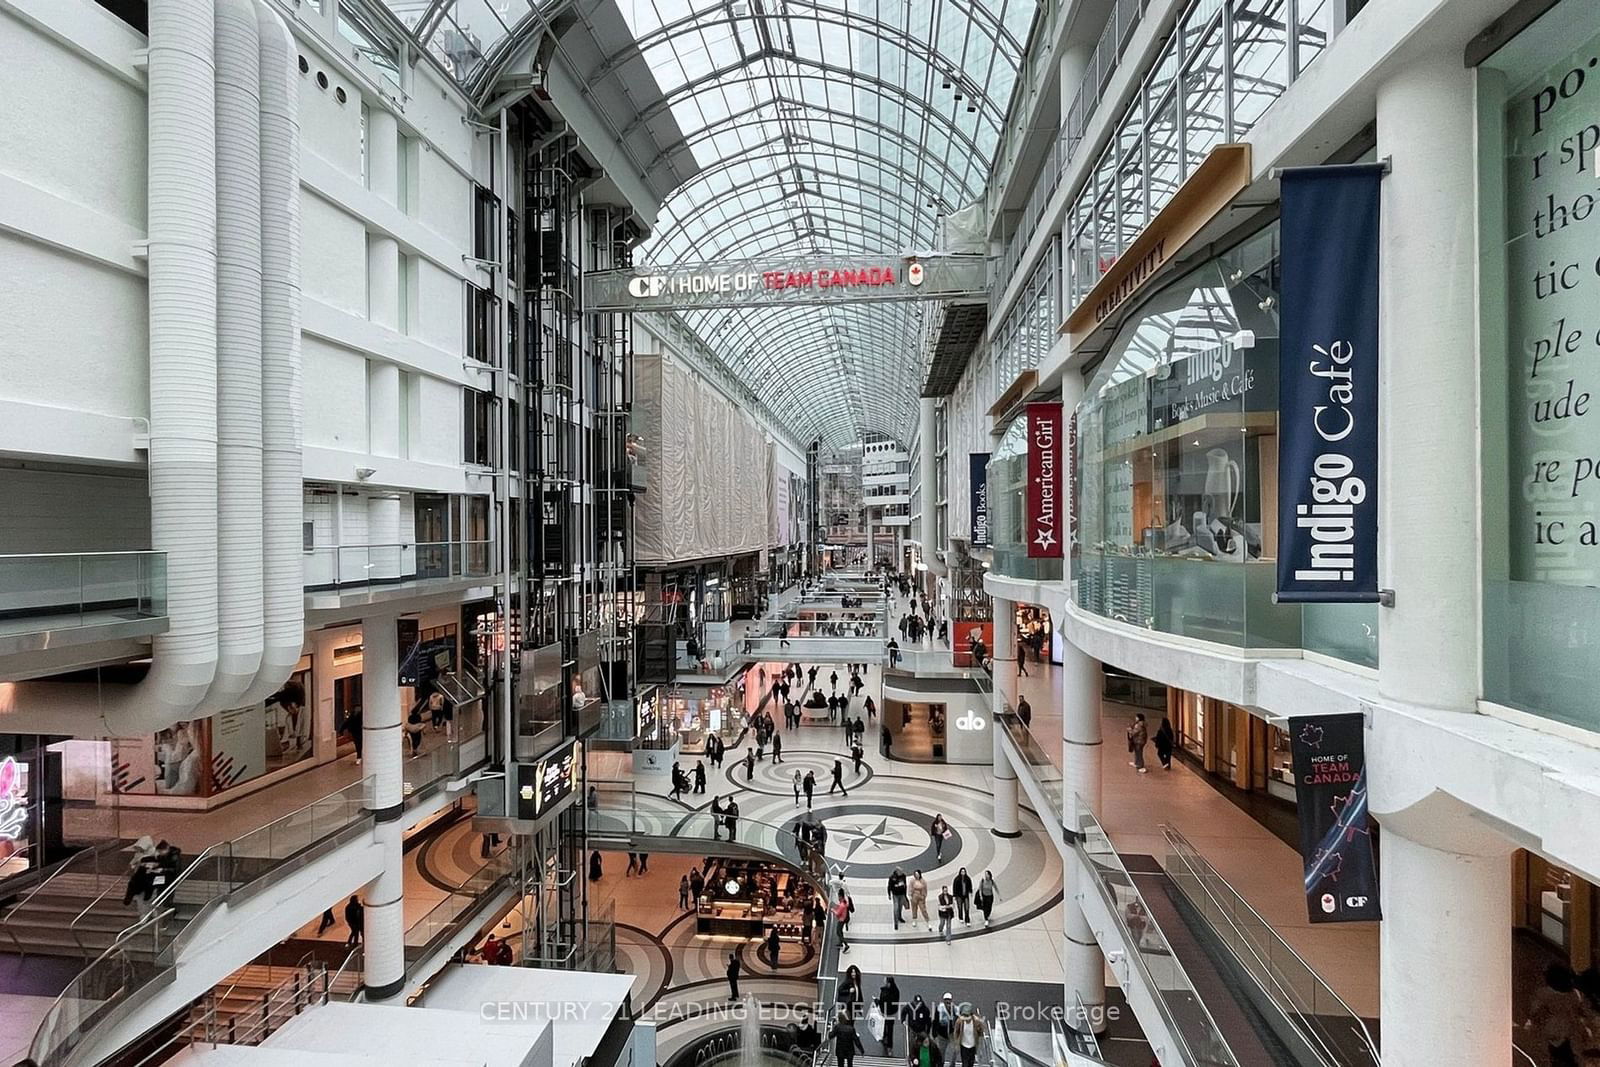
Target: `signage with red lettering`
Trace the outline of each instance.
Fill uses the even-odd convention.
[[[1061,558],[1063,554],[1064,529],[1061,521],[1065,473],[1063,461],[1063,408],[1059,402],[1029,404],[1026,408],[1027,458],[1027,483],[1025,495],[1025,531],[1028,558]]]

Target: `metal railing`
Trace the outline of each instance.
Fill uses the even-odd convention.
[[[26,917],[30,904],[40,893],[57,884],[57,880],[69,875],[93,878],[97,881],[109,879],[110,884],[120,888],[124,885],[130,870],[128,857],[123,854],[124,847],[122,841],[109,841],[99,843],[79,851],[60,863],[37,883],[18,903],[7,911],[7,919]],[[26,948],[18,936],[16,923],[6,922],[4,927],[21,956],[26,956]]]
[[[1103,92],[1120,61],[1134,30],[1141,20],[1151,0],[1116,0],[1089,59],[1083,75],[1023,208],[1018,224],[996,264],[991,299],[997,304],[1019,268],[1025,251],[1035,235],[1049,202],[1058,189],[1073,154],[1084,138],[1090,121],[1101,103]]]
[[[19,633],[88,624],[91,612],[136,617],[157,617],[166,615],[167,577],[166,553],[152,550],[84,553],[0,554],[0,630]]]
[[[493,542],[488,540],[332,546],[311,549],[303,553],[304,584],[309,588],[335,588],[346,585],[490,576],[494,560]]]
[[[265,993],[248,1010],[233,1012],[226,1008],[227,993],[218,998],[214,992],[206,997],[205,1007],[177,1034],[137,1061],[136,1067],[145,1067],[166,1061],[179,1049],[196,1044],[242,1046],[258,1046],[291,1019],[332,999],[333,984],[326,964],[307,962],[296,965],[293,972]]]
[[[1364,1021],[1174,827],[1161,826],[1168,848],[1165,869],[1171,880],[1206,921],[1211,930],[1324,1064],[1340,1067],[1379,1067],[1378,1047]]]
[[[487,863],[457,885],[416,922],[407,927],[404,938],[408,965],[433,953],[486,905],[488,900],[509,886],[516,877],[518,866],[516,850],[508,848],[496,855]]]
[[[1135,971],[1174,1041],[1184,1064],[1211,1067],[1240,1067],[1224,1036],[1181,964],[1130,874],[1087,803],[1076,797],[1080,840],[1076,847],[1094,891],[1100,894],[1127,950],[1125,958],[1130,971]]]
[[[1035,781],[1050,804],[1050,812],[1063,819],[1066,814],[1066,790],[1063,772],[1057,762],[1045,748],[1038,743],[1027,726],[1022,723],[1020,717],[1007,705],[999,717],[1001,726],[1014,744]]]

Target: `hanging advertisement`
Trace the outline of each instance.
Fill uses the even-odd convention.
[[[972,518],[971,543],[974,547],[990,546],[987,468],[991,453],[969,453],[969,505]]]
[[[1059,402],[1027,404],[1026,408],[1027,430],[1027,484],[1025,490],[1025,532],[1028,558],[1062,558],[1064,546],[1061,525],[1064,466],[1063,459],[1063,407]]]
[[[1279,543],[1276,599],[1281,602],[1377,602],[1379,218],[1380,187],[1384,164],[1293,169],[1282,172],[1280,379],[1279,404]]]
[[[1378,900],[1376,863],[1372,845],[1364,751],[1364,719],[1360,714],[1295,717],[1290,732],[1308,915],[1312,923],[1374,921],[1381,918]]]
[[[582,765],[578,743],[574,740],[534,764],[517,764],[517,819],[531,822],[559,810],[576,792]]]

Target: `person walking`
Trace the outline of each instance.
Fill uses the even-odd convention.
[[[835,759],[832,774],[832,782],[829,792],[830,797],[837,790],[843,793],[844,797],[848,797],[848,790],[844,787],[842,779],[843,773],[843,766],[842,761]]]
[[[1135,767],[1140,774],[1147,773],[1144,751],[1149,739],[1148,728],[1143,713],[1137,713],[1133,724],[1127,729],[1127,738],[1129,750],[1132,757],[1128,765]]]
[[[960,1067],[974,1067],[980,1046],[987,1033],[987,1025],[972,1005],[964,1003],[958,1010],[953,1029],[954,1044],[959,1054]]]
[[[736,1001],[740,998],[738,984],[741,967],[737,953],[730,952],[726,968],[726,975],[729,985],[729,1001]]]
[[[675,801],[680,800],[687,783],[687,777],[676,762],[672,766],[670,771],[671,787],[668,798]]]
[[[900,650],[897,642],[892,637],[887,644],[887,650],[889,658],[889,664],[891,668],[897,667],[900,654]]]
[[[1029,673],[1026,666],[1026,659],[1025,646],[1020,642],[1018,643],[1016,660],[1017,664],[1019,677],[1028,677]]]
[[[877,714],[876,706],[872,696],[869,694],[865,697],[864,706],[866,712],[867,720],[871,721],[875,719]]]
[[[904,910],[906,905],[907,881],[905,874],[900,868],[896,867],[892,871],[888,879],[888,894],[891,900],[893,908],[893,928],[897,931],[904,917]]]
[[[838,674],[835,669],[830,675],[829,679],[831,690],[836,693],[838,689]]]
[[[747,748],[747,754],[744,761],[746,772],[747,783],[753,780],[753,773],[757,760],[755,750]]]
[[[690,901],[692,905],[697,903],[705,887],[705,879],[701,872],[700,868],[696,867],[691,870],[689,878]]]
[[[693,792],[698,795],[703,795],[706,791],[706,773],[703,760],[697,760],[694,773],[694,787]]]
[[[630,877],[639,872],[639,862],[638,853],[631,851],[628,854],[628,864],[625,873],[625,877]]]
[[[808,811],[812,810],[813,804],[813,797],[816,786],[815,776],[813,771],[808,770],[805,774],[803,781],[803,790],[805,795],[806,805]]]
[[[354,749],[356,765],[361,765],[364,739],[363,730],[363,713],[361,707],[358,705],[350,709],[345,718],[344,727],[345,732],[350,736]]]
[[[950,836],[950,828],[940,812],[936,814],[930,825],[930,835],[932,839],[935,851],[936,861],[942,861],[942,852],[945,840]]]
[[[793,772],[792,779],[795,805],[797,809],[800,803],[803,784],[803,779],[801,771],[797,769]]]
[[[592,882],[600,880],[603,874],[601,853],[597,849],[592,851],[589,860],[589,880]]]
[[[1018,716],[1025,728],[1031,728],[1032,709],[1025,696],[1019,696],[1019,699],[1016,710]]]
[[[712,817],[713,827],[713,840],[721,840],[721,830],[725,822],[725,809],[721,802],[720,795],[714,795],[709,808]]]
[[[966,868],[962,867],[953,881],[951,888],[957,907],[957,917],[965,923],[971,925],[971,900],[974,886]]]
[[[894,1030],[895,1024],[901,1010],[900,993],[893,975],[889,975],[881,987],[876,998],[876,1004],[883,1018],[883,1026],[881,1043],[884,1056],[893,1056]]]
[[[346,944],[349,948],[362,944],[364,929],[364,906],[357,895],[352,894],[344,907],[344,915],[349,931]]]
[[[775,732],[771,736],[772,752],[772,763],[777,764],[782,764],[782,749],[783,745],[781,735]]]
[[[680,911],[685,911],[689,910],[690,904],[690,883],[687,875],[683,875],[680,879],[679,890],[679,905]]]
[[[931,922],[927,908],[927,900],[928,886],[920,870],[915,870],[907,885],[913,926],[919,916],[931,926]]]
[[[853,901],[842,886],[839,890],[838,899],[834,906],[834,915],[839,924],[841,953],[849,951],[849,947],[847,938],[849,921],[854,909]]]
[[[997,887],[991,871],[986,870],[975,891],[975,902],[983,917],[985,929],[990,926],[992,909],[999,898]]]
[[[837,1067],[853,1067],[854,1055],[859,1051],[865,1051],[854,1023],[852,1013],[847,1009],[840,1013],[832,1028],[832,1037]]]
[[[939,930],[947,944],[951,943],[953,922],[956,912],[954,898],[949,887],[942,888],[937,900],[937,911],[939,919]]]
[[[864,757],[864,749],[860,742],[856,741],[852,746],[851,751],[851,756],[853,763],[853,771],[856,776],[860,778],[862,771],[862,764]]]
[[[1175,733],[1168,717],[1164,714],[1154,737],[1154,742],[1158,760],[1164,769],[1170,771],[1175,744]]]
[[[336,920],[331,907],[323,911],[315,936],[320,938],[324,932],[336,924]]]
[[[724,812],[724,819],[728,833],[728,841],[733,843],[736,839],[736,832],[739,815],[739,807],[735,799],[730,798]]]

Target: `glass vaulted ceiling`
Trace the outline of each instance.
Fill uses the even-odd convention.
[[[659,264],[755,258],[770,266],[873,263],[933,246],[936,218],[981,197],[1037,0],[619,0],[620,7],[701,170],[669,197],[638,261]],[[750,310],[724,309],[685,312],[684,318],[798,436],[843,445],[875,431],[906,441],[920,386],[919,332],[925,308],[917,303]]]
[[[936,218],[980,199],[1038,0],[615,0],[634,38],[607,62],[643,55],[701,172],[670,195],[636,261],[657,264],[756,259],[773,267],[883,263],[883,259],[933,247]],[[843,445],[875,431],[906,441],[920,386],[919,336],[925,308],[915,303],[756,310],[703,310],[683,317],[797,435]],[[423,46],[468,86],[493,69],[486,59],[567,9],[580,13],[595,0],[383,0]]]

